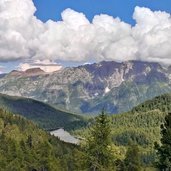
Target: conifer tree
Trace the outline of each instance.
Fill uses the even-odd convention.
[[[171,171],[171,113],[169,113],[165,118],[164,124],[161,125],[161,145],[160,145],[156,143],[155,142],[155,147],[157,154],[158,159],[157,164],[157,166],[160,170],[165,171]]]
[[[103,110],[102,113],[98,116],[95,118],[95,122],[91,129],[90,128],[90,133],[87,141],[85,151],[86,151],[87,163],[89,170],[94,171],[99,171],[106,170],[104,171],[111,170],[108,168],[112,167],[112,163],[111,144],[111,128],[110,121],[108,117]]]

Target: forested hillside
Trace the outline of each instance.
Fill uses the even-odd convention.
[[[160,124],[163,122],[165,115],[171,112],[171,94],[163,94],[165,95],[158,96],[151,100],[149,100],[141,104],[134,108],[129,112],[118,115],[115,115],[111,116],[112,121],[112,125],[114,129],[114,135],[118,134],[120,135],[115,137],[115,140],[118,144],[125,145],[129,140],[134,141],[140,145],[146,146],[153,145],[153,141],[158,141],[159,139]]]
[[[85,117],[74,114],[67,112],[55,109],[55,108],[47,104],[32,99],[17,97],[9,96],[0,94],[0,107],[2,107],[11,112],[15,114],[19,114],[33,121],[38,124],[41,128],[48,130],[62,128],[60,127],[67,129],[65,130],[70,130],[79,128],[86,125],[87,121],[86,121]]]
[[[44,131],[40,129],[31,122],[27,120],[20,116],[9,113],[2,109],[0,109],[0,168],[1,171],[58,171],[73,170],[74,164],[72,156],[73,152],[76,147],[72,145],[64,143],[60,141],[56,138],[51,136]]]
[[[73,170],[82,167],[79,163],[80,154],[78,149],[76,146],[64,143],[46,133],[31,122],[25,119],[21,116],[6,112],[7,111],[0,109],[0,141],[1,145],[0,150],[0,166],[4,171],[8,170],[25,171],[32,169],[36,169],[39,171],[46,170],[50,171],[61,170]],[[123,161],[129,151],[131,144],[138,145],[140,152],[141,167],[151,169],[154,167],[155,156],[154,143],[160,141],[160,126],[163,121],[165,116],[170,110],[171,98],[171,94],[165,94],[165,95],[157,97],[142,104],[134,108],[129,112],[118,115],[108,116],[111,122],[112,148],[112,160],[117,162],[119,160]],[[76,130],[74,133],[87,139],[90,130],[86,127]],[[90,125],[94,125],[94,120],[92,120]]]
[[[160,135],[160,126],[164,119],[165,115],[171,112],[171,94],[163,94],[165,95],[158,96],[151,100],[149,100],[141,104],[134,108],[129,112],[118,115],[113,115],[112,118],[111,116],[114,135],[114,142],[117,144],[122,145],[126,145],[128,141],[132,141],[144,147],[152,147],[155,141],[159,141]]]
[[[125,149],[131,144],[136,144],[140,147],[141,153],[141,159],[143,164],[149,166],[153,164],[155,156],[154,153],[154,143],[160,141],[160,126],[164,120],[164,118],[168,112],[171,112],[171,94],[165,94],[152,99],[145,102],[132,109],[130,112],[122,113],[124,114],[114,115],[110,116],[110,117],[112,124],[112,140],[114,145],[115,143],[116,147],[116,155],[118,155],[118,158],[122,158],[124,154]],[[84,130],[78,130],[74,133],[78,135],[83,135],[87,136],[88,132],[89,129],[85,128]]]

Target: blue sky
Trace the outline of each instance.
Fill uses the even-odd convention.
[[[171,0],[33,0],[35,6],[37,10],[35,14],[37,18],[44,22],[44,23],[50,19],[54,21],[61,21],[61,14],[65,9],[70,8],[78,12],[85,14],[86,18],[91,22],[94,16],[100,14],[106,14],[114,17],[119,17],[121,20],[134,26],[135,22],[132,17],[134,10],[136,6],[142,7],[146,7],[153,11],[164,11],[170,14],[171,12]],[[8,72],[13,69],[17,69],[17,66],[23,61],[16,61],[14,56],[9,56],[11,50],[7,47],[14,47],[14,53],[15,51],[15,45],[8,45],[8,41],[7,42],[6,49],[8,53],[7,56],[3,56],[5,63],[0,62],[0,74],[2,71]],[[24,15],[28,12],[29,13],[28,17],[33,16],[30,6],[27,7],[29,1],[23,1],[21,0],[16,2],[11,0],[12,5],[15,10],[18,5],[17,3],[23,3],[27,8],[28,11],[26,13],[25,9],[21,9],[24,11],[18,12],[22,14],[20,22],[17,18],[16,22],[19,22],[19,27],[24,28],[24,23],[22,27],[22,19],[23,19],[22,15]],[[71,66],[75,65],[74,61],[72,62],[65,60],[63,64],[66,66]],[[163,57],[167,60],[170,53],[169,49],[167,54],[161,53],[161,57]],[[163,30],[163,37],[168,37],[165,34],[164,27],[160,29]],[[8,8],[8,5],[6,5],[7,10],[11,15],[12,10]],[[56,48],[56,44],[59,42],[55,42],[55,39],[52,42],[54,41],[53,48]],[[20,41],[18,45],[14,40],[16,47],[20,47]],[[163,49],[167,49],[168,45],[163,45]],[[6,36],[8,33],[4,32],[2,36]],[[28,27],[32,27],[32,24],[28,23]],[[98,59],[96,58],[91,61],[98,61]],[[169,24],[169,22],[166,18],[166,24]],[[157,51],[152,54],[159,54]],[[68,37],[66,37],[66,40],[70,41]],[[75,49],[79,49],[76,44]],[[61,62],[61,57],[57,61]],[[54,31],[56,28],[50,28]],[[121,62],[124,56],[124,54],[121,58]],[[5,38],[1,40],[9,40]],[[156,48],[151,49],[157,49],[157,42],[156,45]],[[135,47],[127,47],[130,49]],[[16,50],[17,54],[20,50]],[[63,58],[71,58],[66,56]],[[83,61],[81,61],[76,64],[77,65]],[[142,14],[138,13],[139,17]],[[20,33],[24,38],[23,33]],[[2,28],[3,31],[7,29]],[[46,34],[47,38],[50,36]],[[50,45],[47,50],[51,48]],[[120,32],[119,34],[125,34]],[[90,51],[92,50],[90,45]],[[80,49],[84,51],[86,49]],[[69,18],[68,14],[66,17]],[[154,56],[155,59],[159,60]],[[25,41],[26,43],[29,39]],[[40,46],[41,44],[43,42],[40,42]],[[38,24],[38,21],[35,22]],[[87,34],[85,33],[84,37]],[[79,52],[78,50],[78,54],[80,54]],[[141,54],[141,50],[139,53]],[[5,67],[5,69],[1,68]],[[6,1],[3,2],[6,3]],[[11,23],[11,21],[8,22]],[[131,51],[134,52],[134,50]],[[74,16],[73,12],[72,13]],[[37,38],[39,37],[34,37]],[[83,48],[85,47],[80,47]],[[122,46],[121,49],[122,51]],[[91,60],[87,61],[88,62]],[[55,37],[55,33],[54,36]]]
[[[133,25],[135,24],[134,19],[133,21],[132,16],[135,6],[146,7],[147,7],[154,11],[158,10],[165,11],[169,13],[171,13],[171,0],[33,0],[34,3],[37,8],[36,16],[43,21],[47,21],[49,19],[55,20],[60,20],[61,18],[61,12],[67,8],[70,8],[75,10],[79,12],[83,12],[90,21],[91,21],[93,17],[97,14],[101,14],[102,13],[110,15],[115,17],[119,17],[124,21]]]

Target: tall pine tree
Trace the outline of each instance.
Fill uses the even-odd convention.
[[[165,120],[164,124],[161,125],[161,145],[160,145],[156,143],[155,142],[155,147],[157,154],[158,159],[157,164],[157,166],[160,170],[165,171],[171,171],[171,113],[170,113],[165,117]]]
[[[89,137],[88,137],[85,150],[86,152],[86,158],[88,170],[95,171],[107,171],[112,169],[112,162],[111,143],[111,126],[110,121],[108,117],[103,110],[102,113],[98,116],[95,118],[95,122],[90,131]]]

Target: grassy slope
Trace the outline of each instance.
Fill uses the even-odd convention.
[[[11,112],[17,114],[19,114],[33,121],[39,125],[41,127],[47,130],[54,129],[56,129],[60,127],[63,127],[68,130],[75,129],[86,125],[86,119],[82,116],[81,116],[74,114],[69,113],[64,111],[58,110],[51,106],[42,102],[37,101],[32,99],[17,97],[13,97],[5,95],[0,94],[0,107],[2,107]]]

